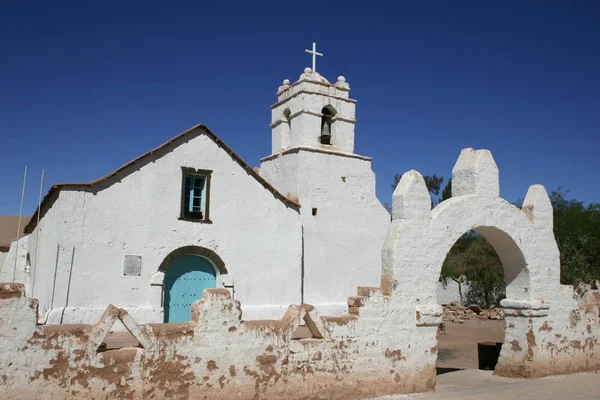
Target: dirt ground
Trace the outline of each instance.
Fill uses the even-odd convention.
[[[505,320],[466,320],[463,324],[459,324],[448,322],[445,325],[445,333],[438,331],[438,368],[445,369],[478,369],[478,342],[503,342],[504,338]]]

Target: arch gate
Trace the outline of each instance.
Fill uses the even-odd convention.
[[[410,315],[410,308],[415,316],[415,337],[422,338],[424,348],[436,349],[436,333],[438,324],[442,322],[443,309],[436,301],[436,287],[444,260],[454,243],[466,232],[474,230],[483,235],[494,248],[503,263],[507,297],[501,303],[507,317],[507,326],[504,343],[495,373],[512,375],[527,362],[535,363],[537,347],[534,350],[529,332],[540,323],[533,320],[549,316],[550,301],[561,291],[559,251],[553,233],[553,217],[551,203],[543,185],[532,185],[529,189],[522,207],[518,208],[500,197],[498,169],[490,151],[467,148],[462,151],[452,171],[452,197],[431,210],[431,200],[423,178],[417,171],[412,170],[405,173],[394,192],[392,220],[382,253],[381,291]],[[435,364],[436,353],[423,360],[425,364]],[[539,353],[542,360],[546,354]]]

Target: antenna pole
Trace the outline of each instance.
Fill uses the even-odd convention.
[[[18,242],[21,234],[21,222],[22,214],[24,199],[25,190],[27,174],[27,166],[25,166],[23,182],[19,216],[17,233],[16,238],[15,260],[14,264],[12,281],[14,284],[16,277],[16,272],[18,256],[19,244]]]

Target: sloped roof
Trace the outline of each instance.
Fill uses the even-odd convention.
[[[5,252],[9,250],[11,243],[17,239],[17,231],[19,227],[19,216],[0,216],[0,251]],[[30,217],[25,216],[21,217],[21,222],[19,236],[21,238],[24,234],[24,229],[30,220]]]
[[[216,135],[203,124],[198,124],[174,137],[152,150],[133,160],[103,177],[94,181],[86,183],[65,183],[53,185],[43,199],[40,206],[35,212],[28,223],[25,227],[25,233],[31,233],[35,227],[37,222],[37,215],[39,211],[41,219],[51,207],[61,190],[68,190],[98,192],[110,186],[114,183],[150,162],[159,158],[173,150],[188,141],[201,135],[205,135],[232,157],[246,172],[260,183],[264,188],[272,193],[277,199],[281,201],[287,206],[297,210],[301,207],[299,204],[287,198],[277,190],[262,177]]]

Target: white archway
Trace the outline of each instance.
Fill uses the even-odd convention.
[[[508,299],[528,302],[549,297],[551,293],[559,288],[560,266],[559,252],[552,230],[552,206],[545,190],[541,185],[531,185],[521,209],[499,197],[498,170],[490,152],[486,150],[475,150],[470,148],[462,151],[453,171],[453,197],[430,209],[431,200],[423,178],[417,171],[412,170],[404,174],[394,193],[391,227],[383,251],[382,289],[386,295],[398,294],[408,301],[412,298],[415,304],[435,303],[435,284],[438,280],[444,259],[454,243],[467,231],[476,230],[484,236],[496,250],[504,266]]]
[[[532,317],[547,317],[551,299],[560,291],[560,254],[553,234],[552,207],[543,185],[531,185],[521,209],[499,197],[498,169],[490,151],[467,148],[462,151],[452,171],[452,197],[431,210],[431,199],[423,178],[417,171],[411,170],[404,174],[393,194],[392,222],[382,252],[382,293],[399,308],[410,314],[412,309],[416,328],[415,335],[435,347],[437,325],[442,322],[442,307],[436,303],[436,287],[444,260],[454,243],[466,232],[475,230],[484,236],[494,248],[502,261],[506,284],[506,299],[501,302],[509,315],[524,317],[512,323],[515,337],[522,343]],[[510,363],[520,362],[511,353]],[[502,355],[498,365],[502,365]]]

